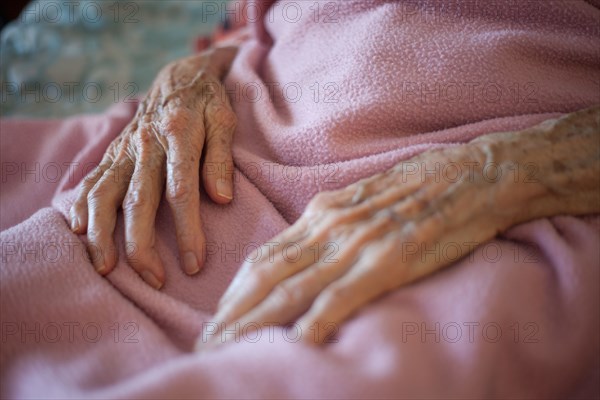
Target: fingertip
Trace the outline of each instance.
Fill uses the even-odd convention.
[[[230,180],[219,178],[216,182],[216,192],[219,199],[227,203],[231,202],[233,198],[233,192],[232,183]]]
[[[107,275],[115,268],[117,260],[116,247],[115,249],[114,243],[106,243],[102,244],[101,242],[90,241],[87,246],[91,261],[95,271],[99,274],[103,276]]]
[[[203,234],[200,239],[196,245],[196,249],[200,250],[194,250],[180,249],[180,264],[184,272],[189,276],[193,276],[200,272],[200,270],[204,267],[206,260],[206,255],[204,249],[205,244]]]
[[[222,205],[226,205],[230,203],[233,199],[233,191],[232,184],[230,181],[220,178],[222,179],[211,180],[205,179],[205,188],[211,200],[218,204]]]
[[[117,257],[115,253],[113,252],[109,252],[104,258],[104,263],[100,268],[96,268],[96,273],[97,271],[100,275],[105,276],[112,272],[116,266],[117,261]]]
[[[71,211],[70,222],[70,227],[73,233],[79,233],[80,228],[80,224],[77,216],[72,212]]]
[[[321,345],[324,341],[324,339],[328,335],[323,333],[320,327],[319,323],[311,318],[307,318],[306,316],[296,322],[296,324],[299,326],[300,332],[306,333],[301,336],[301,342],[310,345],[317,346]]]
[[[141,271],[140,275],[145,282],[152,287],[157,290],[160,290],[164,285],[164,280],[159,279],[155,273],[149,269],[144,269],[146,270]]]
[[[198,257],[192,251],[188,251],[183,254],[182,261],[185,273],[191,276],[196,274],[200,271],[201,267],[200,261]]]
[[[137,272],[144,282],[145,282],[154,289],[159,290],[164,286],[165,280],[165,275],[163,266],[160,258],[155,248],[151,248],[140,250],[136,247],[135,251],[130,250],[127,254],[127,260],[130,266]]]
[[[105,262],[100,265],[95,267],[96,272],[102,276],[105,276],[109,274],[114,268],[114,264],[112,265],[106,262]]]
[[[234,168],[228,165],[231,163],[223,162],[217,162],[208,160],[204,162],[202,177],[203,179],[204,187],[210,198],[217,204],[227,204],[231,202],[233,198],[233,179],[231,171]]]
[[[69,211],[70,224],[70,228],[73,233],[80,234],[85,232],[85,226],[82,221],[76,209],[77,208],[74,204]]]

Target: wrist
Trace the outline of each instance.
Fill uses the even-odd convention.
[[[502,166],[503,177],[498,182],[494,198],[496,213],[511,217],[514,224],[537,218],[565,214],[581,215],[600,211],[600,192],[597,182],[600,171],[599,121],[600,117],[600,108],[597,107],[569,114],[559,119],[548,120],[536,126],[520,131],[486,135],[468,143],[478,147],[482,152],[493,147],[493,160]]]

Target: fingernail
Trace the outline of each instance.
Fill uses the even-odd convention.
[[[163,283],[159,281],[155,275],[150,271],[149,270],[146,270],[142,271],[141,275],[144,281],[157,290],[158,290],[162,287]]]
[[[189,275],[193,275],[197,273],[200,269],[197,259],[194,253],[192,252],[187,252],[184,254],[183,261],[185,272]]]
[[[216,183],[217,193],[220,197],[226,198],[230,200],[233,199],[232,189],[230,184],[229,184],[227,180],[220,178],[222,179],[218,179]]]
[[[96,267],[95,269],[97,273],[102,274],[104,273],[106,269],[106,265],[105,264],[101,264],[101,265]]]
[[[72,216],[71,221],[71,229],[73,232],[77,232],[79,230],[80,226],[79,222],[78,217],[74,216]]]

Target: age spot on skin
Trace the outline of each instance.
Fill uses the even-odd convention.
[[[560,173],[566,171],[567,167],[564,164],[557,160],[554,160],[553,164],[553,168],[555,172]]]

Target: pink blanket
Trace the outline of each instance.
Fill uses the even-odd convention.
[[[226,81],[240,122],[234,145],[236,169],[235,200],[228,206],[213,205],[203,192],[202,218],[209,245],[209,261],[200,275],[190,278],[180,270],[171,215],[164,200],[157,215],[157,246],[166,267],[166,284],[159,293],[148,286],[122,260],[107,278],[99,277],[86,257],[83,239],[71,233],[65,219],[79,181],[101,157],[107,145],[132,117],[136,105],[117,104],[103,115],[74,117],[63,121],[2,120],[1,247],[1,395],[10,398],[342,398],[508,398],[590,397],[599,395],[600,218],[562,216],[534,221],[514,228],[438,274],[390,294],[363,309],[338,331],[337,342],[318,348],[297,342],[298,331],[266,326],[256,336],[201,354],[190,353],[193,343],[247,253],[295,221],[315,192],[336,188],[381,171],[426,149],[464,142],[484,133],[524,128],[551,117],[600,102],[600,10],[585,1],[472,3],[345,1],[277,3],[267,13],[266,2],[257,3],[264,17],[256,20],[256,36],[244,45]],[[123,219],[118,220],[116,239],[123,255]]]

